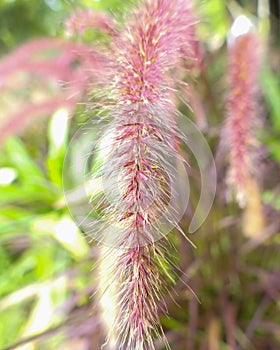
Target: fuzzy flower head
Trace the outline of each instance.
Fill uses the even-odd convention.
[[[141,10],[135,13],[124,30],[124,33],[115,44],[115,48],[118,52],[118,63],[120,71],[117,77],[116,84],[116,88],[120,102],[126,104],[138,102],[151,102],[164,101],[168,88],[173,83],[170,79],[170,69],[176,67],[182,57],[185,59],[194,59],[194,20],[191,14],[190,5],[189,1],[178,0],[174,1],[166,0],[145,1]]]
[[[176,123],[176,108],[173,102],[173,93],[181,73],[183,60],[194,60],[194,22],[189,1],[181,0],[146,0],[129,19],[124,28],[114,38],[112,45],[112,83],[107,87],[110,92],[110,100],[107,104],[111,118],[111,141],[107,151],[108,157],[103,173],[103,179],[106,189],[106,198],[100,202],[103,209],[104,228],[101,230],[106,243],[108,238],[114,241],[105,258],[112,262],[110,275],[115,276],[114,286],[109,280],[106,286],[102,280],[103,300],[108,295],[115,300],[115,316],[109,329],[108,344],[117,344],[118,349],[154,350],[153,337],[162,335],[158,314],[158,303],[164,290],[162,281],[166,279],[167,270],[164,255],[157,241],[164,236],[163,228],[170,223],[176,225],[176,201],[171,205],[174,195],[171,190],[176,179],[176,160],[178,156],[178,142],[179,132]]]
[[[105,33],[112,34],[114,31],[114,23],[111,17],[107,13],[101,12],[97,13],[90,10],[83,10],[79,9],[76,13],[69,18],[66,23],[66,31],[67,35],[71,36],[75,34],[79,34],[80,35],[84,33],[88,28],[93,28],[101,30]]]
[[[256,35],[252,32],[246,32],[236,37],[231,43],[229,51],[229,87],[230,89],[228,99],[228,116],[226,128],[226,134],[230,149],[230,167],[228,175],[228,182],[230,186],[236,194],[238,202],[243,207],[246,203],[246,187],[253,173],[252,155],[252,151],[256,143],[253,129],[256,124],[258,109],[258,103],[257,101],[259,88],[258,77],[258,73],[260,64],[259,45]]]

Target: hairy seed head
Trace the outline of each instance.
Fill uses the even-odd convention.
[[[252,131],[257,115],[258,72],[259,68],[259,61],[258,42],[254,33],[248,33],[238,37],[230,48],[229,57],[229,83],[230,87],[228,103],[228,116],[226,130],[230,146],[230,168],[228,178],[230,184],[237,196],[238,203],[243,207],[246,202],[246,187],[252,175],[253,169],[251,154],[256,142]]]
[[[188,0],[149,0],[144,2],[128,21],[122,32],[115,36],[112,46],[114,57],[112,64],[112,83],[109,87],[111,100],[107,105],[112,121],[110,125],[111,131],[111,139],[106,153],[108,157],[103,166],[103,179],[106,195],[100,202],[103,212],[104,227],[102,231],[104,243],[110,245],[103,259],[108,259],[111,263],[109,276],[114,276],[114,286],[109,280],[100,288],[104,291],[103,300],[109,295],[113,298],[116,312],[112,325],[114,331],[109,330],[108,341],[112,348],[146,350],[154,349],[153,337],[162,335],[158,314],[158,303],[164,290],[164,255],[157,241],[164,236],[162,232],[162,222],[172,222],[174,213],[168,205],[172,194],[171,186],[175,172],[179,133],[176,123],[176,108],[173,102],[174,89],[177,81],[176,70],[184,59],[194,59],[194,21]]]

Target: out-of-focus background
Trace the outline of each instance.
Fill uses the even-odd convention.
[[[122,21],[123,14],[132,6],[132,1],[109,0],[0,0],[0,265],[0,349],[43,350],[98,350],[104,340],[97,309],[95,264],[97,260],[97,247],[76,226],[64,200],[62,170],[69,141],[77,128],[91,118],[98,117],[87,104],[90,99],[91,50],[110,40],[98,29],[90,28],[77,34],[67,21],[78,9],[104,11]],[[280,350],[280,181],[280,42],[279,1],[253,0],[228,1],[220,0],[197,1],[197,10],[202,19],[198,32],[203,54],[201,68],[191,82],[193,114],[184,104],[180,108],[201,127],[215,157],[218,174],[217,196],[210,214],[205,223],[191,238],[196,245],[195,250],[179,234],[173,238],[178,251],[174,253],[174,261],[180,269],[176,272],[182,277],[175,285],[174,300],[166,300],[170,315],[161,315],[161,321],[171,349],[206,350],[252,349],[267,350]],[[261,96],[257,137],[259,141],[256,177],[257,186],[253,186],[251,206],[242,211],[235,202],[227,202],[225,178],[227,162],[219,147],[225,116],[227,53],[227,34],[235,18],[242,14],[247,16],[257,28],[263,44],[263,64],[260,74]],[[191,205],[195,206],[199,192],[199,175],[194,163],[191,175]],[[78,157],[79,144],[72,146],[73,157]],[[73,205],[79,206],[80,197],[73,195]],[[182,221],[183,229],[188,227],[188,215]],[[75,195],[78,185],[73,180],[71,189]],[[198,296],[198,300],[186,285],[190,286]],[[65,177],[74,171],[66,168]],[[163,349],[159,342],[156,349]]]

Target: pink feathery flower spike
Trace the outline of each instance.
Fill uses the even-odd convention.
[[[258,103],[257,101],[259,88],[258,77],[258,73],[260,64],[259,45],[256,35],[252,32],[248,32],[235,38],[229,50],[229,87],[230,89],[228,99],[228,115],[226,129],[227,140],[230,148],[230,166],[228,176],[228,183],[235,193],[238,202],[240,206],[246,205],[246,188],[252,176],[253,169],[252,158],[252,151],[256,142],[254,136],[253,129],[256,124],[258,109]]]
[[[139,9],[130,18],[123,31],[116,35],[112,48],[114,60],[112,64],[112,83],[108,88],[111,97],[106,106],[112,119],[107,146],[108,159],[103,170],[103,182],[106,188],[106,198],[100,201],[100,205],[103,209],[103,219],[105,223],[101,233],[107,248],[102,248],[101,255],[100,279],[101,301],[103,308],[103,315],[108,327],[108,345],[110,349],[154,350],[153,337],[163,337],[158,314],[164,286],[162,274],[168,274],[161,243],[156,242],[165,235],[161,231],[159,219],[163,218],[168,221],[172,221],[172,214],[166,210],[171,196],[169,186],[175,159],[177,155],[179,134],[176,124],[176,108],[173,101],[174,90],[177,81],[176,70],[184,58],[190,60],[194,58],[194,23],[189,0],[149,0],[142,3]]]
[[[95,12],[91,10],[83,10],[79,9],[76,13],[69,18],[66,23],[66,31],[68,35],[72,35],[76,33],[78,34],[82,34],[89,28],[94,28],[99,29],[106,33],[111,34],[115,31],[114,27],[115,27],[114,23],[111,17],[107,13],[103,12]]]

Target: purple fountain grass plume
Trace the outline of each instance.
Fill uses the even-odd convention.
[[[258,39],[254,33],[249,32],[236,38],[229,50],[229,86],[230,88],[228,100],[228,115],[226,129],[226,134],[230,149],[230,167],[228,175],[228,182],[235,193],[238,201],[242,207],[246,204],[247,188],[253,173],[252,154],[252,150],[256,144],[253,129],[256,124],[258,109],[257,97],[259,88],[258,77],[258,73],[260,64],[259,45]]]
[[[16,131],[18,133],[29,121],[39,116],[44,115],[50,115],[57,109],[62,107],[66,108],[70,111],[74,109],[76,105],[77,101],[76,99],[68,100],[66,96],[62,95],[57,98],[54,97],[43,102],[35,104],[29,104],[9,116],[8,120],[4,123],[0,122],[0,146],[2,141]]]
[[[51,76],[59,80],[63,79],[68,72],[70,63],[76,58],[78,52],[82,52],[87,49],[89,55],[90,49],[84,45],[68,42],[60,39],[40,38],[41,39],[36,39],[23,44],[0,61],[0,86],[6,82],[10,75],[18,71],[24,71],[44,74],[47,78]],[[53,53],[52,57],[48,59],[44,56],[46,52]],[[57,60],[60,65],[53,65]]]
[[[165,236],[160,228],[162,221],[173,223],[172,210],[167,206],[171,196],[170,187],[174,170],[174,161],[177,155],[179,134],[176,124],[176,108],[172,100],[176,83],[175,72],[182,59],[193,59],[194,23],[189,1],[181,0],[155,0],[143,2],[138,10],[131,17],[123,31],[116,36],[112,46],[115,62],[112,63],[113,81],[109,88],[111,100],[108,104],[109,113],[113,120],[111,124],[111,141],[107,148],[108,157],[103,168],[103,182],[105,186],[106,197],[102,200],[104,225],[101,240],[112,248],[102,249],[101,258],[107,264],[101,264],[100,273],[101,304],[103,305],[103,315],[109,328],[108,343],[112,348],[146,350],[154,349],[153,337],[162,335],[158,314],[158,305],[164,286],[162,274],[169,272],[159,243],[154,242]],[[114,299],[112,308],[112,302],[108,303],[108,298]]]
[[[76,13],[69,18],[66,23],[66,30],[67,34],[71,36],[75,34],[82,34],[89,28],[94,28],[99,29],[103,32],[109,34],[113,34],[115,31],[115,25],[113,20],[107,13],[101,12],[95,12],[89,9],[85,10],[79,9]]]
[[[106,60],[104,54],[89,47],[83,44],[70,42],[63,40],[42,38],[25,43],[0,61],[0,80],[1,96],[4,102],[7,95],[6,101],[12,100],[10,96],[15,95],[24,88],[31,90],[33,79],[41,82],[37,91],[41,96],[40,101],[33,101],[31,96],[26,99],[26,92],[22,101],[17,97],[17,109],[11,107],[5,108],[5,104],[1,103],[1,114],[5,116],[0,120],[0,143],[8,136],[13,133],[17,132],[25,126],[26,122],[41,115],[49,115],[58,108],[63,106],[69,109],[70,111],[74,109],[77,103],[92,81],[97,85],[104,83],[105,75],[99,73],[105,69],[105,64]],[[24,86],[19,85],[25,76]]]

